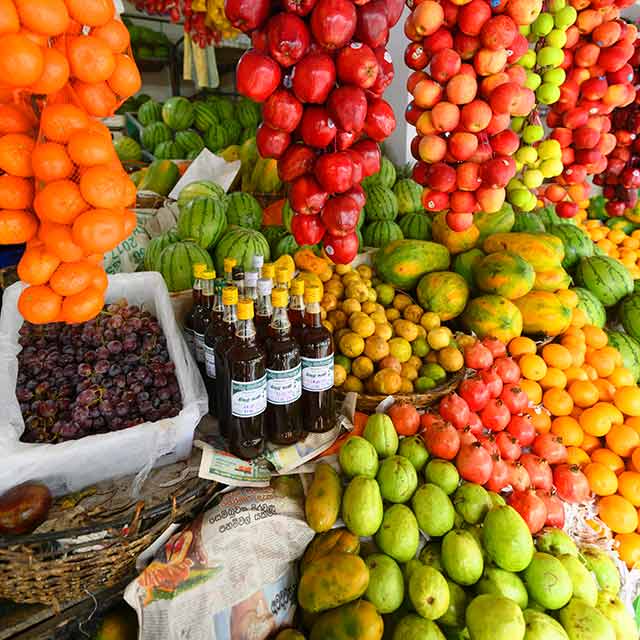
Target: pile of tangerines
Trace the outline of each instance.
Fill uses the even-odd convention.
[[[631,372],[624,367],[618,350],[609,345],[606,333],[600,328],[582,323],[579,319],[556,341],[537,350],[535,342],[526,337],[514,338],[508,345],[509,354],[518,362],[522,377],[520,384],[532,403],[541,405],[541,410],[536,413],[535,424],[538,433],[550,433],[558,437],[567,448],[568,463],[579,466],[588,479],[592,492],[597,496],[599,517],[614,534],[620,556],[631,568],[640,559],[640,391]]]
[[[19,309],[26,320],[37,324],[57,321],[82,322],[94,317],[103,308],[107,279],[102,266],[104,253],[109,252],[130,235],[136,224],[135,214],[126,208],[134,204],[136,190],[117,158],[108,128],[94,118],[110,116],[123,100],[140,90],[141,78],[131,55],[128,31],[115,14],[113,0],[0,0],[0,219],[0,244],[27,244],[18,268],[18,276],[29,285],[20,296]]]

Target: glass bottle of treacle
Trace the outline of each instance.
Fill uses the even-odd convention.
[[[252,269],[258,273],[258,279],[263,278],[262,271],[264,264],[264,256],[257,254],[255,254],[252,259]]]
[[[289,288],[290,278],[290,273],[288,269],[283,267],[279,267],[281,268],[276,269],[275,280],[275,289],[282,289],[288,292]]]
[[[242,266],[234,266],[232,270],[232,284],[238,289],[238,293],[239,299],[244,298],[244,282],[245,278],[244,269]]]
[[[207,389],[209,405],[209,413],[216,416],[215,397],[216,373],[215,364],[215,346],[219,338],[226,335],[231,335],[234,329],[225,320],[225,307],[223,301],[223,297],[224,279],[218,277],[214,282],[214,304],[211,314],[211,320],[205,333],[205,339],[203,348],[204,352],[205,376],[205,385]]]
[[[246,271],[244,278],[244,298],[251,299],[254,304],[254,311],[257,298],[258,271]]]
[[[304,322],[304,316],[305,306],[304,301],[305,281],[299,278],[293,280],[291,284],[289,308],[288,313],[292,328],[292,335],[299,343],[301,339]]]
[[[272,282],[270,279],[262,278],[258,281],[258,294],[256,306],[256,310],[255,323],[258,339],[263,344],[268,336],[268,331],[272,316]]]
[[[236,266],[237,262],[235,258],[225,258],[223,262],[224,274],[225,283],[228,287],[233,285],[233,268]]]
[[[285,291],[277,289],[272,292],[273,315],[269,327],[269,337],[267,341],[267,439],[274,444],[285,445],[297,442],[305,436],[302,417],[302,376],[300,347],[291,335],[291,325],[287,314],[288,295]]]
[[[191,308],[185,316],[183,332],[187,345],[192,354],[195,355],[194,347],[193,318],[195,312],[197,308],[201,303],[202,281],[200,278],[201,273],[206,269],[206,264],[202,263],[197,263],[193,265],[194,283],[192,289],[192,293],[193,303]]]
[[[238,301],[238,324],[236,330],[236,339],[227,356],[230,376],[230,403],[229,436],[231,453],[243,459],[253,459],[262,454],[265,446],[265,415],[267,404],[266,354],[264,348],[257,342],[255,326],[253,322],[254,310],[252,301],[248,299]]]
[[[197,363],[204,380],[206,376],[204,361],[204,339],[205,333],[211,321],[211,314],[214,304],[214,287],[215,271],[211,270],[206,270],[201,273],[202,286],[201,299],[201,304],[196,308],[193,318],[194,345],[195,357]]]
[[[220,334],[214,338],[214,356],[216,380],[214,395],[215,409],[218,420],[220,434],[224,437],[228,437],[230,408],[229,391],[230,385],[226,357],[235,340],[235,334],[237,319],[238,289],[233,286],[223,287],[222,298],[224,309],[222,322],[219,330]]]
[[[331,334],[321,323],[321,292],[319,287],[307,286],[304,293],[305,306],[304,325],[300,342],[302,358],[302,405],[307,431],[321,433],[331,430],[336,423],[335,402],[333,387],[334,381],[334,348]]]

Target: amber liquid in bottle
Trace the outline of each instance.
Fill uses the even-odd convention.
[[[259,343],[264,344],[269,334],[269,326],[271,322],[273,309],[271,300],[272,294],[272,283],[270,279],[262,279],[258,280],[258,295],[256,308],[255,324]]]
[[[230,398],[229,437],[231,453],[243,459],[253,459],[263,454],[265,446],[265,416],[267,405],[266,351],[257,341],[255,327],[253,323],[253,302],[247,298],[238,302],[238,325],[236,331],[236,339],[227,356],[230,376]]]
[[[305,423],[308,431],[319,433],[327,432],[334,427],[336,422],[335,401],[333,386],[334,347],[332,337],[328,330],[322,325],[320,301],[321,297],[320,289],[316,287],[308,287],[305,291],[305,300],[306,306],[301,340],[302,370],[302,406]]]
[[[233,334],[234,329],[234,325],[224,321],[224,312],[225,308],[222,298],[222,293],[224,286],[224,279],[216,279],[214,282],[214,305],[211,314],[211,320],[205,333],[204,348],[205,378],[205,385],[207,389],[209,406],[209,413],[214,416],[218,414],[216,412],[215,395],[216,380],[215,357],[215,347],[219,339]]]
[[[195,263],[193,267],[194,283],[192,289],[192,295],[193,303],[191,308],[185,316],[183,332],[188,347],[192,354],[195,355],[194,344],[193,320],[196,309],[200,306],[202,299],[202,281],[200,278],[201,274],[206,268],[205,263]]]
[[[195,358],[204,381],[206,374],[204,358],[204,342],[205,334],[211,320],[211,314],[214,304],[214,285],[215,271],[205,271],[201,273],[202,284],[201,303],[195,310],[193,316],[194,348]]]
[[[305,437],[302,415],[302,377],[300,347],[291,335],[291,326],[287,312],[288,297],[285,291],[275,290],[272,295],[274,309],[267,342],[267,437],[270,442],[280,445],[292,444]]]
[[[304,299],[304,281],[300,279],[295,279],[291,284],[291,294],[288,313],[292,328],[292,337],[299,342],[301,341],[304,324],[304,314],[305,310]]]
[[[227,439],[229,435],[229,421],[230,409],[229,392],[230,384],[227,363],[227,354],[234,344],[237,319],[237,309],[238,295],[237,288],[227,286],[223,290],[224,315],[220,335],[216,337],[214,348],[214,356],[216,379],[214,398],[216,413],[218,420],[220,434]]]

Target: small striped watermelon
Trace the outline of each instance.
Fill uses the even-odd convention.
[[[276,260],[284,255],[293,255],[300,247],[292,234],[286,234],[279,239],[275,244],[271,259]]]
[[[224,148],[227,144],[227,130],[220,124],[212,124],[207,130],[204,135],[204,142],[207,148],[214,153]]]
[[[204,142],[199,134],[192,130],[178,131],[175,136],[175,142],[183,148],[185,152],[193,151],[200,152],[204,146]]]
[[[252,266],[253,255],[262,255],[266,263],[270,258],[270,249],[269,244],[264,236],[258,231],[252,229],[236,227],[229,227],[227,231],[220,240],[215,248],[214,259],[216,269],[218,273],[223,273],[224,261],[225,258],[235,258],[238,266],[242,266],[246,270],[250,270]]]
[[[380,221],[391,221],[395,220],[398,214],[398,202],[396,197],[392,190],[379,184],[375,184],[368,188],[366,192],[365,214],[367,222]]]
[[[162,106],[153,100],[148,100],[138,107],[137,118],[141,125],[145,127],[154,122],[162,122]]]
[[[220,199],[203,196],[199,196],[186,203],[180,210],[177,220],[177,234],[183,240],[192,240],[205,250],[214,246],[224,233],[227,227],[227,220],[224,205]]]
[[[152,271],[158,270],[157,262],[161,253],[166,247],[179,241],[179,237],[174,230],[170,230],[152,239],[145,250],[144,261],[145,270]]]
[[[606,311],[603,305],[597,297],[587,289],[580,287],[570,289],[578,295],[578,306],[583,312],[587,319],[587,323],[602,328],[606,324]]]
[[[182,159],[185,155],[185,150],[177,142],[171,141],[166,141],[158,144],[153,151],[154,155],[157,159]]]
[[[415,213],[409,213],[401,218],[398,224],[402,232],[405,239],[427,240],[431,240],[431,221],[428,215],[421,213],[413,212]]]
[[[163,142],[167,142],[173,140],[173,135],[170,128],[162,122],[152,122],[141,131],[141,144],[147,149],[151,151],[155,150],[156,146]]]
[[[267,240],[269,244],[272,256],[274,259],[276,251],[276,246],[281,239],[289,234],[284,226],[274,225],[270,225],[268,226],[263,226],[260,231]]]
[[[481,211],[474,214],[473,219],[473,224],[478,228],[479,232],[478,242],[481,243],[489,236],[500,233],[509,233],[513,228],[515,221],[515,213],[512,207],[509,203],[505,202],[501,208],[495,212],[488,213]]]
[[[209,103],[217,117],[221,121],[234,119],[235,109],[233,102],[226,98],[216,97],[216,99],[209,101]]]
[[[531,212],[518,212],[515,217],[515,221],[512,230],[514,232],[522,232],[535,234],[545,232],[545,227],[542,219],[537,213]]]
[[[206,132],[213,124],[219,124],[219,120],[216,115],[211,105],[208,103],[198,101],[194,103],[194,122],[196,129],[202,132]]]
[[[609,345],[617,349],[621,354],[623,361],[623,366],[630,370],[636,381],[640,378],[640,342],[628,335],[618,331],[607,331]]]
[[[242,97],[238,102],[236,106],[235,115],[241,126],[245,129],[256,129],[261,120],[261,112],[260,105],[245,97]]]
[[[563,224],[553,225],[547,229],[547,232],[561,239],[563,243],[565,255],[561,265],[566,269],[571,269],[578,263],[581,258],[593,256],[593,242],[583,230],[576,226]]]
[[[627,334],[637,340],[640,340],[640,294],[634,293],[623,300],[620,305],[618,311],[620,320]]]
[[[113,145],[117,155],[121,161],[140,161],[142,158],[142,150],[139,143],[131,137],[124,136],[114,141]]]
[[[225,146],[236,144],[239,140],[240,136],[242,132],[242,128],[237,120],[224,120],[221,122],[221,126],[226,132],[226,141]]]
[[[395,165],[386,156],[382,156],[380,170],[378,174],[378,179],[380,184],[390,189],[394,186],[397,177]]]
[[[256,128],[251,127],[249,128],[243,128],[238,139],[237,144],[241,145],[248,140],[252,138],[255,138],[256,134]]]
[[[157,261],[156,268],[162,275],[169,290],[173,292],[191,289],[193,285],[193,265],[199,263],[205,263],[209,269],[213,268],[212,259],[208,252],[192,241],[182,241],[171,244],[163,249]]]
[[[186,98],[177,96],[170,98],[163,104],[162,111],[162,118],[165,124],[173,130],[178,131],[185,130],[192,126],[194,119],[194,109],[192,103]]]
[[[227,218],[229,225],[252,228],[258,231],[262,225],[263,215],[262,208],[256,199],[250,194],[242,192],[232,192],[226,196],[227,214]]]
[[[189,150],[191,151],[187,151],[185,155],[185,159],[194,161],[200,154],[202,150]]]
[[[189,201],[197,197],[204,196],[222,199],[225,195],[223,188],[219,185],[213,182],[204,180],[189,183],[181,189],[178,199],[178,205],[180,209]]]
[[[393,191],[396,196],[398,203],[399,214],[401,215],[418,212],[423,210],[422,199],[423,187],[409,177],[398,181],[393,187]]]
[[[399,225],[392,221],[379,220],[366,225],[363,230],[363,238],[365,246],[380,248],[396,240],[402,240],[404,236],[402,231]]]
[[[582,258],[579,262],[575,274],[576,284],[589,290],[600,300],[605,307],[613,306],[626,296],[633,292],[633,279],[623,264],[609,256],[597,256]]]

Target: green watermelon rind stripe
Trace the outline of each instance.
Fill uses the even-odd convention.
[[[615,260],[606,256],[596,256],[591,258],[584,258],[580,260],[576,273],[576,280],[595,295],[606,307],[614,305],[632,290],[627,284],[632,281],[630,275],[624,266]],[[607,270],[607,275],[597,271],[599,267]],[[617,286],[624,286],[623,292],[618,288],[613,288]],[[609,278],[605,279],[608,274]]]

